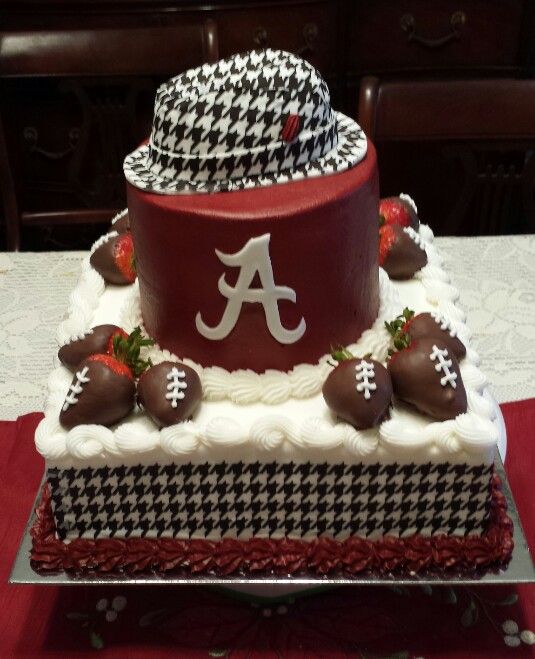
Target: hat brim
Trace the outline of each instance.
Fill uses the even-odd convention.
[[[342,113],[337,112],[338,143],[336,147],[317,160],[286,171],[232,179],[201,181],[189,181],[180,179],[170,180],[155,175],[147,165],[149,146],[145,144],[128,155],[124,162],[124,171],[127,181],[139,189],[159,194],[186,194],[244,190],[259,187],[263,187],[343,172],[359,163],[366,156],[367,140],[363,131],[357,123]]]

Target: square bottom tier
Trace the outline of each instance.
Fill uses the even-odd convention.
[[[417,533],[403,537],[389,535],[373,540],[359,536],[351,536],[344,540],[337,540],[327,535],[308,541],[283,537],[278,539],[253,537],[247,540],[225,538],[221,540],[135,537],[123,538],[78,538],[70,541],[59,539],[53,508],[50,484],[46,483],[31,532],[32,538],[31,562],[35,570],[50,572],[67,571],[73,573],[125,574],[170,573],[195,574],[202,573],[222,575],[237,574],[330,574],[353,575],[361,573],[400,574],[462,572],[501,567],[510,559],[513,547],[513,525],[506,512],[506,503],[498,476],[494,473],[491,478],[488,520],[485,531],[461,536],[441,533],[427,536]]]

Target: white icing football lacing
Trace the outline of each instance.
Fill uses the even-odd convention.
[[[185,398],[185,394],[183,390],[187,388],[187,383],[183,380],[186,376],[185,371],[181,370],[180,371],[174,366],[167,375],[167,379],[171,381],[167,386],[168,393],[166,393],[166,399],[170,400],[172,408],[176,408],[178,404],[178,400],[181,400]]]
[[[101,236],[92,246],[90,250],[90,255],[92,255],[96,250],[109,241],[113,238],[117,237],[119,235],[116,230],[112,230],[107,233]]]
[[[449,370],[453,364],[452,359],[445,359],[449,356],[447,348],[441,350],[435,345],[433,345],[433,349],[430,355],[431,361],[439,360],[435,366],[435,370],[444,374],[440,381],[442,386],[449,384],[455,389],[456,385],[457,373]]]
[[[419,233],[415,231],[412,227],[404,227],[403,230],[422,250],[425,250],[425,245]]]
[[[72,383],[70,387],[62,409],[63,411],[67,411],[71,405],[75,405],[78,401],[77,396],[81,393],[83,389],[82,385],[90,381],[90,377],[86,377],[89,370],[89,366],[85,366],[82,370],[76,373],[76,381]]]
[[[453,327],[451,323],[442,315],[438,311],[434,311],[430,312],[431,316],[440,327],[441,330],[447,330],[452,338],[457,337],[457,331]]]
[[[404,193],[400,193],[399,196],[400,199],[408,203],[413,209],[416,214],[417,214],[417,207],[413,199],[408,194]]]
[[[376,390],[377,386],[375,382],[371,382],[375,377],[374,364],[363,360],[355,366],[356,375],[356,379],[358,383],[356,387],[357,391],[360,392],[364,391],[364,399],[369,400],[371,396],[371,392]]]
[[[113,228],[114,224],[125,216],[128,212],[128,208],[125,208],[117,213],[112,219],[111,223]]]
[[[85,338],[90,335],[93,334],[94,330],[95,329],[91,328],[76,334],[74,334],[68,338],[64,345],[66,345]]]

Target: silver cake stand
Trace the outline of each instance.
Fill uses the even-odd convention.
[[[31,540],[30,531],[35,519],[35,509],[41,496],[42,482],[24,533],[9,580],[13,584],[26,584],[86,586],[103,585],[139,586],[144,585],[176,586],[185,585],[214,586],[257,599],[272,600],[328,587],[347,585],[383,586],[388,585],[437,585],[464,586],[535,583],[535,570],[521,524],[518,513],[502,463],[505,453],[506,444],[505,427],[499,406],[495,403],[497,411],[496,423],[500,426],[499,453],[495,465],[502,482],[502,489],[508,503],[508,514],[514,525],[514,548],[511,560],[506,568],[477,572],[442,574],[425,573],[402,575],[361,574],[352,577],[342,576],[321,576],[311,573],[297,576],[263,575],[259,576],[241,575],[222,576],[210,575],[150,575],[136,576],[119,574],[111,576],[92,574],[73,575],[63,572],[49,574],[34,571],[30,563]]]

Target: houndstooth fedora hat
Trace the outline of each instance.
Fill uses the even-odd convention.
[[[328,87],[316,69],[304,60],[290,53],[268,49],[240,54],[218,62],[191,69],[163,84],[157,91],[152,131],[149,142],[128,155],[124,162],[125,177],[130,183],[143,190],[164,194],[229,191],[270,185],[331,174],[346,170],[361,161],[366,154],[367,142],[362,129],[351,119],[331,108]]]

